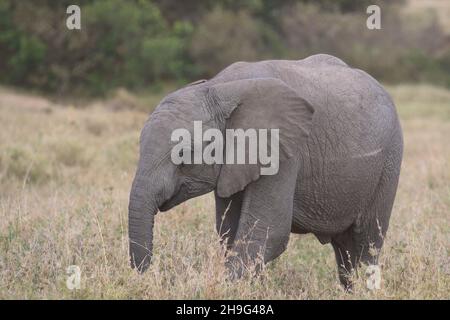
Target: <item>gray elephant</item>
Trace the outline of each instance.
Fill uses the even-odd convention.
[[[398,182],[403,149],[402,134],[394,103],[379,83],[365,72],[350,67],[340,59],[329,55],[321,54],[296,61],[278,60],[234,63],[209,80],[198,81],[166,96],[147,120],[140,136],[140,157],[130,196],[129,209],[129,232],[131,264],[141,272],[147,269],[151,260],[154,217],[158,211],[166,211],[189,199],[215,191],[217,231],[233,254],[227,254],[227,267],[234,277],[240,277],[251,264],[258,268],[277,257],[285,250],[291,233],[313,233],[322,244],[331,243],[335,252],[340,280],[345,287],[351,287],[347,274],[361,263],[376,265],[388,226]],[[279,128],[280,159],[278,173],[274,175],[260,175],[261,164],[174,164],[170,156],[174,144],[170,139],[172,131],[181,127],[191,131],[193,121],[201,121],[209,128],[215,128],[223,132],[226,128]]]

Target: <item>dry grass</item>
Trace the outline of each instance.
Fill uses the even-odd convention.
[[[450,91],[426,86],[397,86],[389,89],[397,102],[403,125],[405,140],[405,152],[400,184],[389,231],[381,260],[383,271],[382,289],[375,292],[366,290],[363,279],[358,281],[353,295],[345,294],[338,284],[334,255],[330,246],[323,246],[313,237],[292,235],[288,250],[276,261],[268,265],[261,277],[232,283],[226,282],[222,254],[214,228],[214,203],[210,195],[195,199],[181,205],[170,212],[158,215],[155,229],[155,253],[152,266],[142,277],[135,274],[128,265],[127,212],[128,194],[137,156],[139,130],[147,115],[138,111],[119,110],[114,112],[100,107],[81,109],[56,106],[38,99],[38,103],[32,104],[33,98],[4,91],[0,93],[0,299],[9,298],[138,298],[163,299],[167,298],[334,299],[380,298],[385,299],[450,298],[450,184]],[[66,267],[75,264],[81,267],[81,290],[68,290],[66,286]]]

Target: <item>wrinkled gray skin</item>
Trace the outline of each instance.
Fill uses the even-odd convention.
[[[152,232],[155,214],[159,211],[166,211],[191,198],[215,191],[217,230],[228,246],[236,255],[227,254],[227,266],[234,277],[240,277],[251,262],[258,267],[278,257],[286,248],[290,233],[313,233],[322,244],[331,243],[334,249],[341,283],[348,288],[347,272],[361,263],[376,264],[387,229],[398,182],[403,147],[401,129],[393,102],[377,81],[363,71],[351,68],[338,58],[321,54],[297,61],[275,60],[250,63],[237,61],[209,80],[199,81],[180,89],[164,98],[145,124],[140,137],[140,159],[130,195],[129,212],[130,253],[132,265],[142,272],[148,268],[152,252]],[[186,128],[192,132],[194,119],[203,121],[203,128],[244,128],[280,128],[280,170],[275,176],[259,175],[259,165],[174,165],[170,158],[171,149],[175,143],[170,141],[172,131],[177,128]]]

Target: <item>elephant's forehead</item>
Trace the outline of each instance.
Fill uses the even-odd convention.
[[[156,108],[152,115],[158,116],[166,116],[172,114],[176,116],[191,117],[199,117],[203,116],[204,111],[203,107],[203,103],[204,103],[202,98],[190,95],[187,98],[183,95],[179,94],[175,96],[169,96],[163,99],[160,103]]]
[[[171,140],[172,136],[177,130],[182,129],[187,129],[190,133],[192,130],[195,122],[184,115],[179,115],[175,113],[171,112],[163,112],[150,119],[146,124],[142,133],[142,137],[145,143],[155,145],[164,145],[171,144]]]
[[[156,143],[166,141],[170,141],[171,136],[174,131],[178,128],[180,128],[180,126],[176,120],[177,119],[172,119],[164,117],[157,117],[146,123],[143,132],[144,139],[148,142],[152,142],[152,141]]]

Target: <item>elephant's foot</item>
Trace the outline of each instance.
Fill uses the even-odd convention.
[[[348,293],[352,293],[353,291],[353,282],[356,272],[356,270],[352,268],[349,270],[347,269],[343,266],[339,266],[338,269],[338,274],[340,282],[343,287],[344,291]]]
[[[243,277],[244,271],[244,266],[242,262],[238,257],[234,256],[228,256],[225,265],[228,274],[228,278],[230,281],[234,281],[239,279]]]
[[[381,286],[381,270],[379,266],[377,265],[369,265],[366,270],[365,275],[367,277],[366,281],[366,285],[367,289],[372,290],[379,290]]]
[[[228,274],[228,279],[232,281],[240,279],[244,277],[257,277],[261,272],[263,268],[263,262],[258,260],[254,261],[249,261],[245,262],[239,255],[228,255],[225,264]]]
[[[375,290],[379,290],[381,287],[381,268],[377,265],[372,264],[367,266],[364,274],[362,279],[365,279],[366,284],[366,288],[371,291]],[[339,277],[340,281],[343,286],[345,291],[349,293],[353,293],[353,283],[354,277],[361,277],[360,273],[355,269],[348,272],[345,268],[341,267],[339,270]],[[365,265],[360,265],[358,269],[359,269]]]

